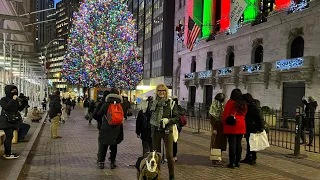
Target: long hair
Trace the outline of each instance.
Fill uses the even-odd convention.
[[[238,112],[245,112],[246,108],[246,103],[243,98],[242,95],[243,97],[241,90],[239,89],[234,89],[231,94],[231,95],[230,99],[235,101],[235,106],[237,107],[235,107]]]
[[[165,89],[166,91],[166,95],[165,100],[168,100],[168,95],[169,91],[167,86],[164,84],[159,84],[158,86],[157,84],[156,91],[156,96],[154,97],[158,98],[157,91],[158,93],[158,91],[161,87]]]
[[[250,104],[253,103],[254,103],[255,100],[254,99],[251,94],[247,93],[245,94],[243,94],[243,98],[246,102]]]

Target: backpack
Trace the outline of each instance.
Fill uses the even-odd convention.
[[[118,103],[114,102],[114,103],[109,105],[108,110],[106,116],[106,120],[108,121],[109,125],[121,125],[123,122],[124,116],[124,112],[120,103]]]

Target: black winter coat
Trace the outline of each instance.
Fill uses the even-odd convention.
[[[147,110],[144,114],[142,110],[140,110],[137,117],[136,124],[136,134],[140,137],[142,141],[148,141],[152,140],[151,133],[151,123],[150,125],[151,112]]]
[[[62,111],[62,107],[61,103],[60,96],[54,95],[52,97],[51,95],[51,100],[49,106],[49,117],[52,118],[56,117],[59,112],[61,115]]]
[[[312,102],[309,102],[309,103],[305,100],[303,100],[303,102],[305,105],[305,116],[302,122],[302,125],[306,127],[313,128],[314,128],[314,120],[316,109],[318,105],[316,101]]]
[[[110,126],[105,117],[105,116],[111,103],[115,103],[113,102],[116,101],[116,103],[122,103],[122,97],[118,95],[114,94],[109,94],[106,98],[106,103],[104,103],[97,114],[99,117],[103,117],[102,121],[102,125],[99,132],[99,139],[98,137],[99,143],[106,145],[113,145],[120,144],[123,140],[124,136],[123,131],[123,125],[115,126]]]
[[[95,108],[95,103],[94,102],[90,102],[88,110],[88,113],[93,113]]]
[[[9,113],[16,114],[23,110],[24,108],[21,103],[17,100],[13,100],[13,96],[11,92],[12,89],[17,89],[17,87],[13,85],[8,85],[5,87],[5,91],[6,97],[1,98],[0,103],[2,110],[1,108],[0,123],[0,129],[3,130],[9,128],[11,128],[18,129],[19,127],[20,122],[15,123],[17,124],[12,124],[7,122],[7,119],[4,113],[4,110],[6,110],[8,114]]]
[[[247,113],[245,117],[246,127],[246,132],[247,134],[260,132],[264,130],[264,120],[260,105],[260,104],[257,100],[256,102],[248,104],[248,109]]]

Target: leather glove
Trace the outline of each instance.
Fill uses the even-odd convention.
[[[164,127],[169,123],[169,119],[167,118],[163,118],[162,120],[161,118],[162,125],[161,123],[162,128],[166,128]]]

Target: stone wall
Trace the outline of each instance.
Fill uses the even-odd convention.
[[[278,12],[269,17],[267,22],[254,26],[250,24],[241,27],[237,33],[232,35],[227,35],[221,34],[217,36],[215,40],[207,42],[203,41],[196,46],[192,52],[186,49],[177,53],[174,59],[176,61],[180,56],[181,60],[180,87],[179,93],[180,100],[184,99],[184,101],[188,101],[188,89],[184,83],[184,73],[190,73],[192,56],[196,56],[196,71],[206,71],[206,66],[207,52],[211,51],[213,54],[213,69],[222,68],[226,66],[227,49],[229,45],[234,47],[235,61],[235,66],[239,66],[247,64],[252,64],[252,52],[255,47],[253,44],[258,38],[262,38],[262,44],[264,51],[263,62],[272,62],[283,59],[288,59],[290,56],[290,50],[291,42],[298,36],[302,36],[305,42],[304,56],[312,56],[316,57],[315,61],[319,61],[320,47],[320,2],[313,1],[308,9],[301,12],[290,14],[286,12]],[[241,84],[237,87],[246,92],[251,93],[254,97],[260,100],[262,104],[275,108],[280,109],[282,101],[282,84],[279,89],[274,82],[270,80],[267,90],[264,84],[249,84],[246,88]],[[318,73],[313,73],[313,84],[305,90],[307,96],[312,95],[320,102],[320,83]],[[229,98],[232,89],[236,87],[232,85],[225,85],[221,90],[218,85],[213,91],[213,97],[219,92],[225,92]],[[199,85],[196,95],[196,102],[203,103],[203,94],[204,90]],[[302,34],[298,29],[303,30]]]

